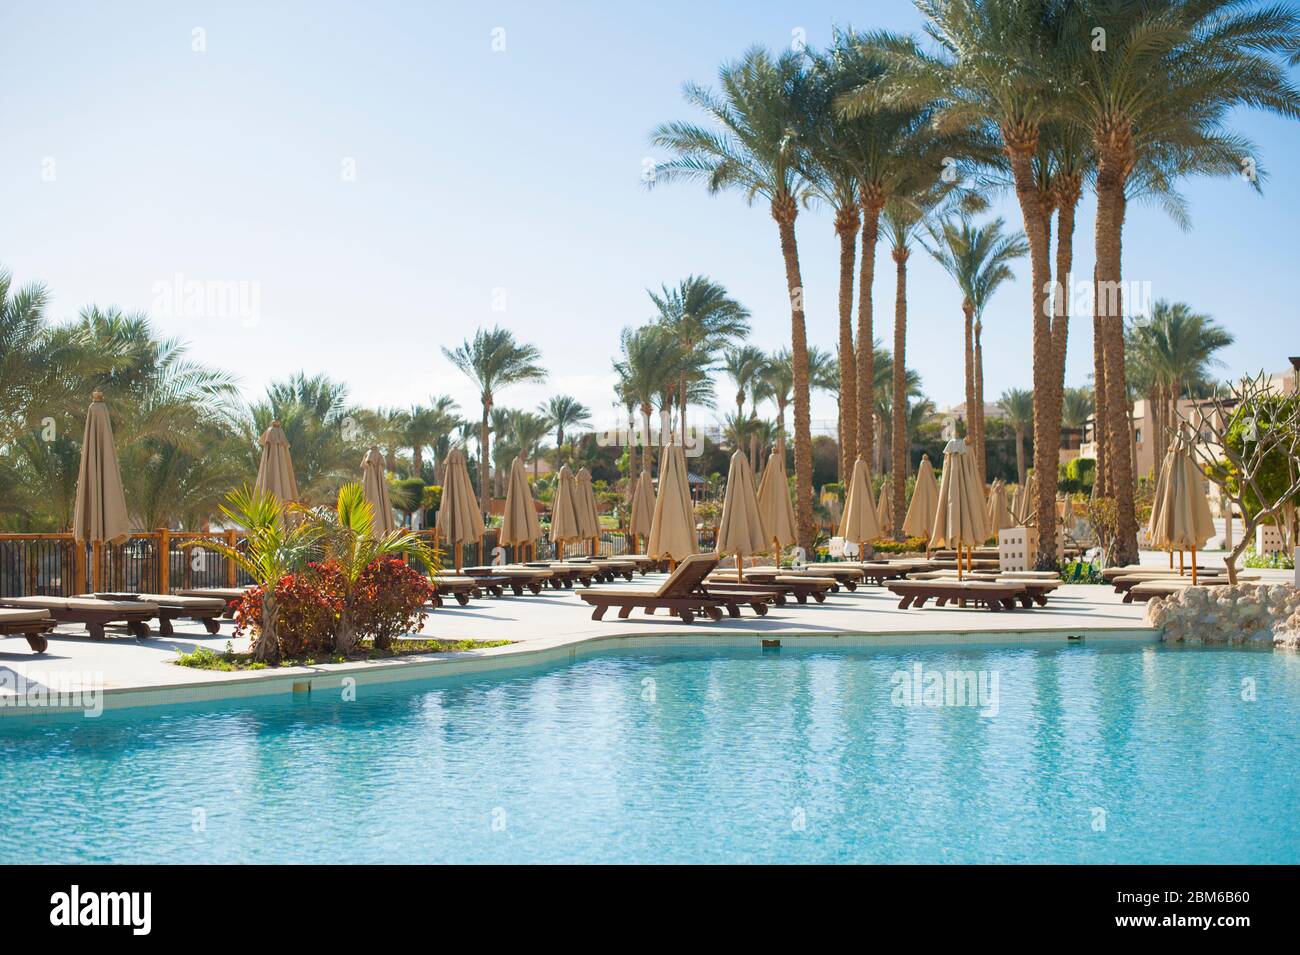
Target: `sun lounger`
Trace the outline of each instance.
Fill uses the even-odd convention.
[[[134,595],[122,594],[96,593],[98,599],[135,599],[147,601],[158,605],[159,633],[164,636],[174,635],[173,621],[179,619],[189,619],[201,622],[208,634],[217,634],[220,628],[219,619],[226,611],[229,602],[219,597],[200,597],[189,595],[167,595],[142,593]]]
[[[1163,597],[1173,595],[1192,586],[1190,577],[1161,580],[1147,580],[1134,583],[1126,590],[1123,603],[1145,602],[1155,597]]]
[[[1031,606],[1032,602],[1023,583],[967,580],[910,580],[889,581],[887,588],[900,597],[899,609],[920,608],[930,599],[935,599],[935,606],[945,606],[948,602],[981,604],[993,611],[1014,608],[1018,602],[1025,606]]]
[[[824,600],[826,590],[837,594],[841,582],[837,577],[821,574],[815,569],[816,565],[800,568],[780,568],[769,566],[758,566],[743,569],[746,579],[762,582],[777,580],[801,580],[819,585],[816,589],[823,591],[817,602]]]
[[[819,603],[826,603],[826,595],[839,591],[840,586],[834,577],[814,577],[810,574],[790,573],[750,573],[754,570],[773,570],[777,568],[745,568],[745,581],[737,581],[735,570],[719,570],[708,577],[708,586],[712,587],[717,583],[734,583],[738,586],[747,587],[759,584],[778,587],[788,596],[792,596],[799,603],[808,603],[810,596]]]
[[[664,566],[662,562],[644,554],[623,554],[618,557],[624,560],[630,560],[635,563],[638,571],[644,575],[650,572],[659,570]]]
[[[55,623],[48,610],[38,609],[0,609],[0,635],[5,636],[22,635],[35,653],[43,653],[48,647],[48,641],[45,634],[53,628]]]
[[[596,578],[596,568],[586,565],[564,561],[532,561],[523,563],[523,566],[534,568],[544,568],[552,571],[551,586],[556,589],[572,589],[575,583],[581,583],[585,586],[590,586]]]
[[[880,585],[891,579],[898,579],[906,576],[911,572],[907,567],[883,562],[864,562],[860,565],[863,572],[865,581]]]
[[[178,591],[178,595],[221,599],[226,602],[226,608],[224,616],[232,618],[248,588],[236,587],[237,588],[212,587],[210,588],[186,588]]]
[[[696,554],[682,560],[672,574],[654,591],[595,589],[580,592],[581,600],[593,606],[592,620],[600,620],[609,607],[617,607],[620,620],[629,617],[633,609],[640,608],[651,614],[660,609],[666,609],[685,623],[691,623],[697,615],[704,615],[715,621],[721,620],[724,614],[731,612],[730,607],[747,601],[719,594],[709,594],[701,591],[700,586],[718,564],[718,556],[710,554]]]
[[[1178,568],[1170,568],[1158,565],[1130,565],[1102,568],[1101,575],[1108,582],[1113,581],[1116,577],[1129,576],[1137,574],[1150,575],[1179,576]],[[1223,567],[1203,567],[1197,566],[1198,576],[1222,576],[1225,572]],[[1185,569],[1184,577],[1190,575],[1191,568],[1189,564]]]
[[[468,576],[449,574],[438,574],[431,580],[435,593],[431,604],[436,608],[442,606],[442,598],[447,597],[453,598],[461,606],[466,606],[472,597],[481,597],[484,589],[490,589],[494,581],[473,578]]]
[[[142,600],[103,600],[90,595],[67,597],[41,596],[0,598],[0,603],[5,607],[46,610],[56,623],[83,624],[93,638],[104,639],[106,625],[120,623],[125,625],[131,634],[138,638],[146,638],[149,634],[148,621],[158,616],[159,609],[156,604]]]
[[[1167,582],[1174,585],[1183,584],[1191,585],[1192,581],[1190,574],[1183,576],[1172,574],[1135,572],[1130,574],[1114,577],[1109,582],[1114,588],[1115,593],[1129,593],[1136,585],[1148,582],[1158,583]],[[1226,582],[1226,578],[1222,578],[1216,575],[1207,575],[1201,578],[1198,571],[1198,583],[1221,584]]]
[[[865,573],[861,565],[854,562],[821,562],[807,565],[804,571],[823,577],[832,577],[851,592],[856,591],[857,585],[865,580]]]
[[[522,596],[525,589],[535,595],[540,594],[543,588],[551,584],[553,573],[549,568],[510,564],[512,565],[487,565],[463,568],[463,575],[474,578],[485,579],[490,578],[502,582],[517,596]]]

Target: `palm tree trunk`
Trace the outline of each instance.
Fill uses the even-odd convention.
[[[860,217],[855,206],[850,204],[838,210],[835,219],[835,229],[840,241],[839,308],[839,374],[840,384],[839,407],[839,479],[842,484],[849,480],[857,451],[858,432],[857,415],[858,411],[856,359],[854,351],[852,317],[856,240]]]
[[[1100,322],[1093,320],[1094,383],[1093,442],[1096,449],[1096,463],[1095,488],[1097,497],[1110,497],[1109,457],[1107,445],[1106,409],[1107,411],[1105,377],[1104,331]],[[1094,269],[1094,287],[1097,274]]]
[[[874,465],[875,413],[874,388],[874,339],[872,299],[875,255],[879,232],[879,220],[884,203],[883,193],[876,186],[863,189],[860,198],[862,209],[862,244],[859,277],[859,300],[855,367],[856,375],[856,404],[855,419],[857,424],[856,455],[863,457],[869,467]]]
[[[1025,433],[1023,428],[1015,427],[1016,445],[1016,452],[1018,479],[1019,486],[1023,491],[1027,489],[1027,479],[1026,464],[1024,444]]]
[[[687,386],[685,372],[679,374],[678,393],[677,397],[680,411],[680,439],[682,447],[686,447],[686,417],[687,395]]]
[[[648,469],[652,466],[651,443],[651,406],[648,404],[642,404],[640,410],[641,410],[645,432],[644,438],[643,467]]]
[[[278,636],[278,610],[272,588],[263,592],[261,624],[257,638],[250,648],[250,653],[253,659],[260,662],[268,662],[278,659],[280,655],[280,646]]]
[[[1062,418],[1070,313],[1070,299],[1072,280],[1073,238],[1075,229],[1077,206],[1081,191],[1081,179],[1076,175],[1061,179],[1058,185],[1058,219],[1056,261],[1056,295],[1053,303],[1052,342],[1055,353],[1055,368],[1045,400],[1045,411],[1050,415],[1046,432],[1057,436],[1052,449],[1059,449],[1061,444]]]
[[[985,433],[985,407],[981,332],[982,324],[977,320],[974,325],[974,354],[975,396],[974,411],[976,426],[976,463],[981,485],[987,481],[987,459]]]
[[[787,196],[772,201],[772,214],[778,225],[787,281],[787,289],[791,304],[793,401],[796,496],[795,518],[798,542],[806,554],[811,554],[813,549],[812,481],[809,366],[802,282],[794,224],[797,213],[797,204],[793,197]]]
[[[1104,328],[1108,417],[1107,426],[1111,449],[1123,449],[1122,453],[1113,454],[1109,463],[1112,476],[1112,490],[1118,512],[1114,560],[1121,565],[1138,560],[1137,526],[1134,502],[1134,459],[1128,448],[1132,445],[1131,430],[1127,417],[1128,404],[1126,374],[1124,364],[1123,316],[1120,283],[1122,276],[1122,233],[1125,210],[1125,181],[1129,160],[1127,152],[1104,145],[1100,151],[1097,176],[1096,253],[1097,307],[1107,313],[1099,318]]]
[[[1036,398],[1043,394],[1055,366],[1050,323],[1047,311],[1047,289],[1050,278],[1050,261],[1048,243],[1048,225],[1044,218],[1041,200],[1034,178],[1033,159],[1037,144],[1036,131],[1003,129],[1003,135],[1025,227],[1026,238],[1030,249],[1033,359],[1033,387]],[[1051,569],[1056,567],[1055,535],[1045,529],[1055,527],[1055,465],[1042,467],[1048,454],[1058,457],[1059,423],[1056,446],[1051,444],[1045,414],[1036,413],[1034,427],[1034,453],[1035,469],[1039,476],[1034,504],[1035,525],[1041,529],[1036,568]]]
[[[479,481],[480,508],[486,522],[490,511],[489,463],[490,439],[489,418],[492,406],[492,397],[485,395],[483,399],[483,411],[480,432],[480,452]]]
[[[412,460],[413,464],[413,476],[418,478],[422,476],[423,450],[419,445],[413,447],[412,452],[413,456]]]
[[[895,540],[903,540],[902,526],[905,518],[906,461],[908,448],[906,430],[906,393],[905,354],[907,311],[906,289],[908,249],[903,245],[893,249],[892,256],[896,265],[896,292],[892,371],[892,386],[893,390],[891,440],[891,504]]]
[[[973,306],[968,300],[963,303],[965,378],[965,395],[966,409],[965,416],[968,436],[974,445],[975,437],[975,372],[973,318]]]

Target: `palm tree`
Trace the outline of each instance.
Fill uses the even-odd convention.
[[[717,129],[682,122],[662,125],[652,135],[654,145],[674,151],[676,157],[657,168],[651,182],[685,179],[704,183],[712,194],[731,188],[739,191],[750,201],[765,199],[778,230],[791,309],[791,343],[795,439],[796,521],[800,546],[810,552],[813,541],[811,437],[808,355],[803,288],[795,229],[800,197],[807,180],[806,141],[809,92],[803,57],[792,50],[775,57],[759,47],[750,49],[739,61],[723,65],[719,74],[720,95],[691,83],[686,90],[687,100],[709,114]]]
[[[442,351],[449,361],[476,384],[480,391],[482,414],[479,435],[479,488],[484,516],[489,512],[489,474],[490,448],[489,425],[496,392],[511,385],[544,380],[545,371],[540,365],[540,352],[534,345],[517,342],[509,330],[497,326],[489,330],[478,329],[473,338],[465,341],[454,350],[443,347]]]
[[[880,460],[873,466],[878,473],[885,470],[884,462],[892,458],[893,443],[891,429],[885,427],[885,422],[893,420],[893,358],[891,352],[881,347],[878,341],[874,343],[872,364],[874,376],[872,391],[873,398],[872,413],[877,419],[882,440],[876,444],[875,452]],[[908,408],[918,407],[923,397],[920,376],[914,369],[908,368],[904,372],[904,388]],[[934,404],[926,399],[926,404],[932,408]]]
[[[660,293],[647,291],[658,312],[658,322],[670,330],[684,359],[688,358],[702,371],[712,365],[716,353],[734,340],[748,334],[748,311],[731,297],[723,286],[703,276],[690,276],[673,288],[662,286]],[[685,363],[679,369],[678,389],[676,395],[680,417],[681,442],[686,442],[686,414],[689,373]]]
[[[1051,277],[1048,208],[1043,201],[1040,158],[1040,136],[1044,125],[1056,119],[1063,59],[1060,21],[1063,4],[1025,3],[1014,0],[916,0],[928,20],[927,31],[940,45],[943,53],[934,57],[915,47],[897,49],[900,83],[909,98],[924,102],[941,101],[940,124],[978,124],[998,131],[1023,219],[1030,260],[1034,391],[1048,396],[1058,363],[1052,313],[1047,304]],[[1037,508],[1039,526],[1050,526],[1054,501],[1050,482],[1040,482]],[[1046,534],[1039,550],[1039,563],[1055,565],[1054,538]],[[1056,425],[1059,414],[1039,415],[1040,424]]]
[[[913,41],[887,32],[860,34],[837,31],[832,55],[845,73],[858,78],[857,86],[840,94],[835,102],[839,116],[852,123],[845,154],[856,178],[862,217],[862,249],[859,282],[859,309],[856,352],[857,452],[869,462],[873,459],[875,432],[873,395],[875,336],[872,296],[881,219],[892,200],[926,190],[940,168],[951,182],[973,164],[989,162],[993,146],[981,128],[954,123],[945,128],[936,123],[938,102],[947,94],[942,90],[933,95],[900,95],[917,86],[912,82],[905,88],[899,84],[912,69]]]
[[[1081,432],[1085,429],[1087,421],[1093,414],[1095,409],[1093,389],[1086,387],[1066,388],[1063,395],[1062,412],[1062,426],[1067,429]]]
[[[541,455],[536,451],[553,426],[559,428],[551,414],[535,414],[524,411],[514,411],[509,420],[509,431],[512,445],[516,447],[519,458],[523,462],[532,456],[535,478],[538,472],[538,465]],[[589,420],[589,416],[581,405],[574,402],[577,408],[582,410],[584,416],[583,420]],[[571,424],[579,419],[570,419]]]
[[[947,220],[927,227],[932,244],[921,243],[948,274],[954,279],[963,298],[967,416],[981,481],[986,473],[986,456],[983,429],[982,361],[976,360],[982,314],[999,286],[1014,277],[1009,264],[1028,252],[1022,233],[1004,234],[1005,222],[999,217],[980,227],[963,217],[958,223]]]
[[[625,399],[632,399],[642,414],[646,450],[645,466],[649,466],[651,460],[649,450],[652,439],[651,413],[660,396],[666,393],[671,394],[677,385],[680,349],[672,335],[661,325],[648,325],[637,329],[625,328],[620,336],[621,358],[615,361],[614,367],[621,380],[621,386]]]
[[[723,368],[737,388],[736,396],[737,418],[744,417],[744,406],[747,396],[751,399],[752,404],[756,406],[761,385],[761,375],[767,360],[766,352],[755,346],[748,345],[726,349],[723,355]],[[750,464],[754,466],[757,453],[757,436],[750,443]],[[750,418],[757,422],[756,412],[751,411]]]
[[[1257,190],[1260,179],[1253,146],[1224,125],[1236,106],[1262,108],[1289,118],[1300,118],[1300,95],[1288,78],[1300,40],[1300,12],[1286,5],[1265,6],[1245,0],[1169,0],[1154,4],[1085,4],[1065,20],[1068,42],[1061,45],[1074,53],[1068,75],[1071,96],[1062,101],[1062,112],[1089,131],[1097,156],[1096,291],[1095,320],[1103,329],[1108,485],[1120,511],[1115,560],[1130,561],[1137,557],[1133,464],[1128,454],[1116,453],[1129,442],[1122,300],[1122,235],[1131,176],[1154,164],[1169,178],[1193,173],[1239,175],[1246,167]],[[1080,51],[1074,45],[1099,27],[1105,31],[1107,51],[1101,56]]]
[[[307,376],[300,371],[286,380],[271,383],[264,400],[252,406],[245,424],[245,439],[249,469],[255,474],[259,452],[257,438],[275,420],[280,421],[290,445],[295,474],[302,499],[309,502],[325,500],[336,494],[338,487],[349,480],[364,452],[364,430],[361,426],[362,414],[349,402],[347,387],[323,375]]]
[[[932,181],[912,194],[897,196],[886,204],[884,215],[885,229],[891,243],[891,252],[896,268],[896,284],[892,374],[891,505],[896,538],[900,540],[906,512],[907,426],[906,380],[907,270],[911,240],[933,215],[940,214],[944,204],[953,193],[940,179],[936,169]]]
[[[1234,343],[1234,336],[1218,325],[1210,316],[1193,312],[1187,304],[1158,300],[1153,306],[1150,318],[1133,324],[1125,347],[1131,368],[1135,363],[1139,368],[1134,385],[1146,394],[1153,418],[1151,428],[1155,461],[1162,461],[1177,419],[1176,410],[1177,402],[1185,392],[1210,378],[1210,369],[1222,365],[1214,353]]]
[[[557,449],[565,443],[565,430],[590,421],[591,417],[589,410],[570,395],[554,395],[547,402],[538,406],[537,411],[548,419],[550,428],[555,428]]]
[[[430,407],[418,405],[413,405],[405,415],[404,440],[412,451],[412,475],[420,479],[423,474],[423,456],[425,448],[435,441],[440,428],[441,420],[438,411]]]
[[[1034,394],[1030,391],[1022,389],[1009,389],[1002,394],[998,401],[1015,433],[1018,482],[1021,488],[1026,487],[1027,473],[1024,444],[1025,436],[1032,432],[1035,414]]]

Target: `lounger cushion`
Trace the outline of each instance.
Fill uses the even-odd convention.
[[[214,587],[212,588],[189,588],[180,590],[179,594],[184,596],[207,597],[229,601],[241,599],[247,593],[250,588],[228,588]]]
[[[49,610],[39,609],[0,609],[0,626],[36,622],[50,619]]]
[[[197,613],[209,612],[214,613],[220,613],[224,611],[228,601],[214,597],[202,597],[187,595],[153,594],[141,593],[140,598],[170,609],[178,609],[186,612]]]
[[[80,596],[67,598],[42,596],[5,598],[5,603],[26,608],[42,608],[54,611],[77,612],[111,612],[122,613],[141,612],[155,615],[158,611],[158,605],[147,601],[124,601],[104,600],[87,596]]]

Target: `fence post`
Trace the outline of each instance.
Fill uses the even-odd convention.
[[[159,551],[160,555],[159,572],[159,593],[164,594],[170,593],[170,531],[168,527],[159,528]]]
[[[237,584],[237,566],[235,561],[227,558],[227,587],[234,588]],[[226,532],[226,540],[229,547],[233,549],[237,546],[237,537],[234,529],[228,529]]]

